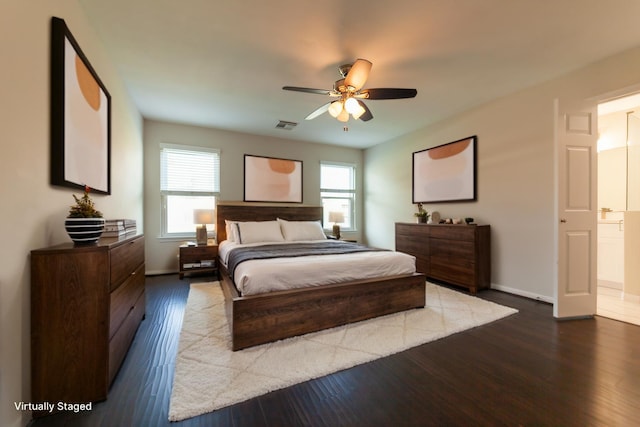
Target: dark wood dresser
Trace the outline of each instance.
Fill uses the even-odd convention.
[[[109,387],[125,357],[132,340],[145,312],[145,293],[144,236],[138,235],[130,237],[101,239],[96,245],[74,246],[72,242],[31,251],[31,316],[32,402],[46,402],[87,403],[106,399]],[[37,417],[49,413],[33,413]]]
[[[430,278],[466,288],[474,295],[481,289],[486,289],[490,287],[491,276],[490,245],[490,225],[429,224],[405,223],[395,223],[395,229],[396,235],[395,240],[396,250],[402,252],[410,254],[416,257],[416,270]]]

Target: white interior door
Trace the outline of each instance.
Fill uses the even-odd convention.
[[[567,102],[563,100],[556,100],[556,183],[557,187],[556,200],[557,285],[554,307],[554,316],[558,318],[587,317],[596,314],[597,298],[597,125],[597,101]]]

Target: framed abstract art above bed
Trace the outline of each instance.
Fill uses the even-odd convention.
[[[303,161],[296,160],[257,156],[245,154],[244,159],[244,202],[278,202],[303,203]]]

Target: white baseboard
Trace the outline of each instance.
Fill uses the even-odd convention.
[[[491,289],[493,289],[512,294],[552,304],[555,302],[553,298],[546,296],[528,292],[506,286],[491,283]]]
[[[623,292],[622,300],[629,302],[640,303],[640,295],[638,295],[626,293]]]

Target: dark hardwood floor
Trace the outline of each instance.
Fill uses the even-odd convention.
[[[147,311],[127,357],[112,387],[107,401],[94,404],[92,412],[56,414],[33,421],[34,426],[288,426],[637,426],[640,422],[640,327],[600,317],[587,320],[555,321],[551,305],[491,290],[482,291],[477,296],[521,310],[516,315],[369,363],[278,391],[204,415],[176,423],[167,422],[174,364],[184,307],[188,293],[188,280],[180,281],[176,275],[147,277]]]

